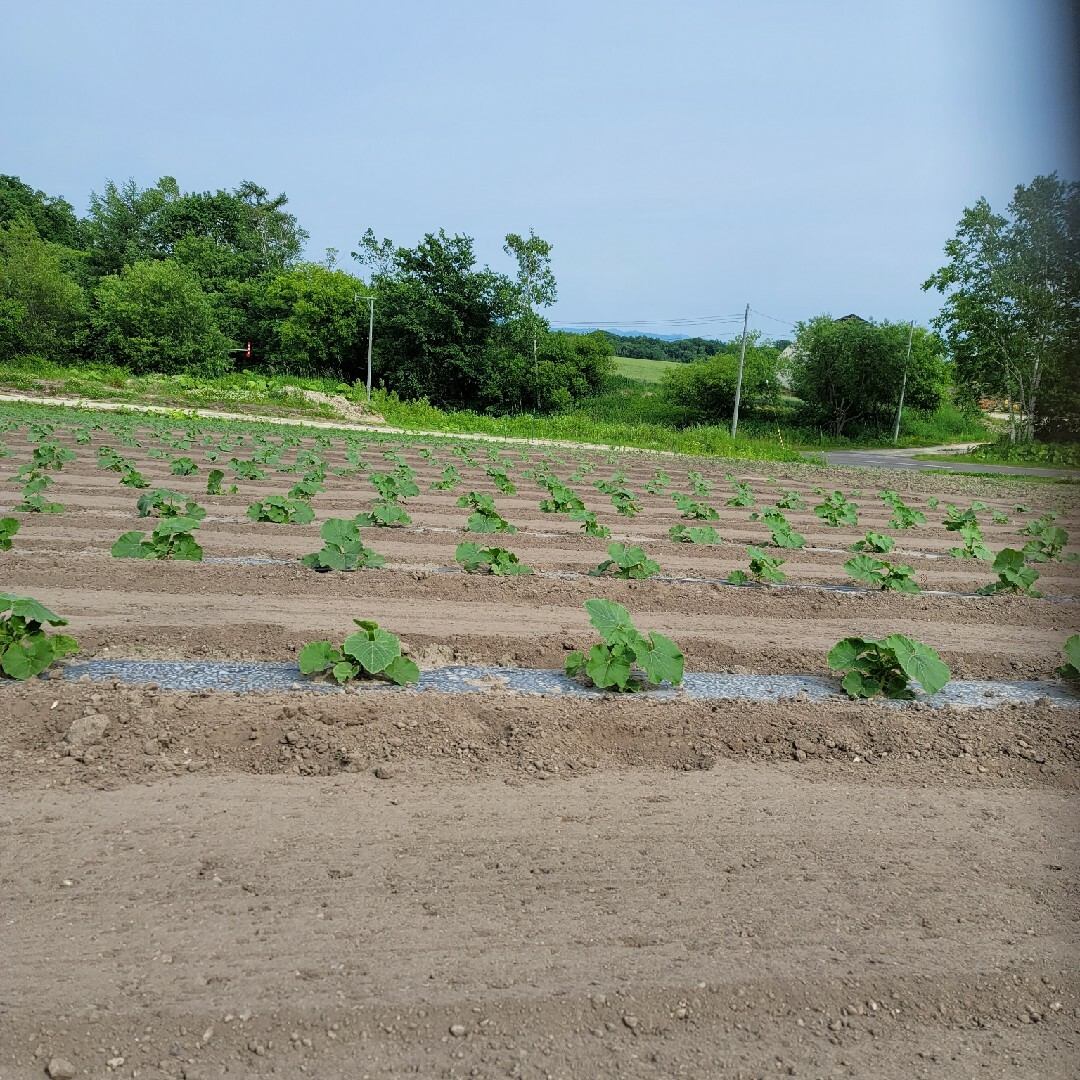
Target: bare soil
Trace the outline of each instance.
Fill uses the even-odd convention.
[[[936,710],[849,703],[715,704],[480,695],[186,694],[50,678],[0,688],[0,1079],[43,1076],[54,1057],[88,1077],[558,1077],[1075,1077],[1080,1061],[1076,815],[1080,714],[1043,706]],[[465,534],[459,492],[492,489],[486,476],[436,447],[437,464],[407,450],[423,494],[407,503],[419,531],[371,530],[366,541],[389,558],[388,570],[319,575],[293,565],[155,564],[108,558],[110,543],[139,522],[132,493],[94,466],[95,442],[59,474],[50,494],[69,509],[61,516],[24,515],[13,551],[0,554],[0,590],[36,596],[68,616],[85,656],[288,659],[309,639],[346,634],[352,616],[372,616],[401,636],[423,665],[461,658],[550,667],[593,638],[580,604],[596,594],[624,601],[643,628],[672,633],[696,670],[823,673],[826,648],[845,634],[910,633],[937,647],[959,676],[1050,677],[1064,637],[1080,623],[1074,601],[835,593],[542,577],[506,581],[442,573]],[[990,579],[985,567],[939,556],[956,542],[925,503],[931,493],[966,505],[974,494],[1015,520],[983,529],[991,548],[1022,543],[1017,524],[1053,506],[1066,529],[1077,527],[1075,497],[1050,488],[1023,493],[1033,512],[1016,515],[1014,487],[891,475],[888,482],[929,515],[926,527],[895,533],[866,478],[858,529],[829,530],[807,509],[787,516],[820,552],[784,552],[794,582],[844,582],[844,548],[870,528],[895,534],[923,586],[964,592]],[[624,520],[588,484],[614,470],[601,455],[596,471],[573,485],[618,536],[640,536],[665,573],[725,577],[768,532],[731,506],[722,471],[694,462],[660,464],[684,492],[687,467],[714,479],[721,547],[691,548],[665,539],[677,515],[667,496],[644,496],[643,514]],[[207,555],[293,558],[319,546],[317,527],[256,524],[242,519],[250,501],[287,490],[296,474],[241,482],[238,496],[206,497],[204,474],[174,478],[142,449],[120,447],[155,484],[194,494],[212,517],[198,530]],[[512,548],[540,572],[585,571],[605,557],[606,544],[535,508],[541,493],[514,465],[519,494],[495,499],[520,534],[480,538]],[[314,502],[319,520],[368,509],[371,484],[334,475]],[[853,476],[795,469],[770,474],[814,504],[813,486]],[[1048,566],[1040,585],[1060,597],[1078,594],[1075,568]],[[646,455],[625,457],[628,486],[639,493],[658,463]],[[448,459],[467,476],[456,492],[429,491]],[[9,431],[13,472],[29,448]],[[760,499],[775,486],[747,472]]]

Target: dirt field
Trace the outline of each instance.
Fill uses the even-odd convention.
[[[1080,713],[1050,706],[937,709],[837,702],[727,703],[476,695],[189,694],[50,678],[0,689],[0,1080],[44,1076],[52,1058],[67,1059],[80,1077],[557,1077],[1074,1077],[1080,1070],[1076,840]],[[232,496],[207,496],[203,446],[187,448],[200,473],[172,477],[143,426],[135,448],[100,430],[61,471],[47,494],[67,507],[63,515],[22,514],[13,550],[0,554],[0,591],[34,596],[68,617],[84,657],[291,660],[308,640],[346,635],[353,617],[372,617],[400,637],[422,667],[458,660],[550,668],[595,639],[581,603],[598,594],[625,603],[641,628],[673,635],[694,671],[825,674],[825,652],[842,636],[907,633],[937,648],[958,678],[1052,678],[1065,637],[1079,626],[1077,568],[1044,563],[1039,587],[1057,600],[732,588],[718,584],[539,577],[504,580],[448,573],[468,513],[453,504],[467,490],[492,492],[485,446],[470,448],[476,468],[435,444],[436,462],[403,448],[422,493],[406,501],[414,528],[365,530],[387,569],[320,575],[292,563],[162,563],[110,558],[110,544],[139,521],[133,492],[95,464],[102,442],[132,458],[151,483],[194,495],[210,514],[198,532],[207,558],[294,558],[319,547],[318,521],[369,510],[375,492],[365,477],[329,475],[312,526],[257,524],[243,518],[248,505],[297,481],[273,467]],[[1070,532],[1080,525],[1076,496],[1058,487],[766,466],[747,473],[761,510],[785,491],[859,487],[860,526],[831,530],[808,509],[785,511],[814,551],[779,552],[794,584],[844,584],[846,547],[869,529],[888,532],[924,589],[968,593],[992,577],[984,564],[941,556],[959,540],[941,527],[946,503],[981,499],[988,547],[1021,546],[1017,527],[1052,507]],[[748,508],[728,507],[723,468],[645,455],[605,459],[572,486],[620,540],[640,541],[665,575],[717,579],[746,564],[744,545],[769,539]],[[606,556],[607,543],[536,507],[543,493],[516,451],[503,454],[519,492],[494,498],[518,534],[475,538],[511,548],[540,573],[583,573]],[[674,544],[666,532],[679,518],[669,495],[643,493],[658,466],[686,493],[688,467],[712,479],[722,546]],[[620,466],[645,510],[626,520],[591,485]],[[897,532],[876,492],[887,484],[928,515],[926,525]],[[101,738],[79,748],[66,735],[75,719],[105,717]],[[25,430],[2,432],[12,473],[31,453]],[[464,476],[454,492],[428,488],[451,461]],[[564,482],[580,465],[575,455],[546,453]],[[373,469],[393,469],[374,442],[362,453]],[[348,464],[338,444],[323,453],[332,467]],[[251,458],[251,439],[221,457]],[[7,485],[0,514],[18,500]]]

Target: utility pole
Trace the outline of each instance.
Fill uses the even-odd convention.
[[[367,401],[370,405],[372,392],[372,358],[373,328],[374,296],[368,296],[364,298],[369,302],[369,319],[367,351],[366,392]],[[354,292],[354,302],[358,302],[358,294]]]
[[[750,305],[747,303],[744,315],[744,324],[740,352],[736,390],[732,420],[731,435],[734,440],[737,431],[744,367]]]
[[[894,446],[897,444],[899,431],[906,388],[906,384],[913,337],[913,330],[914,324],[912,319],[909,325],[909,335],[898,407],[894,423],[892,437],[892,442]]]

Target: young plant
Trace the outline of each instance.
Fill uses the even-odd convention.
[[[645,484],[645,490],[649,493],[655,495],[659,495],[664,493],[671,481],[670,477],[660,470],[656,470],[652,479]]]
[[[460,472],[452,464],[448,464],[442,468],[441,480],[431,482],[430,487],[436,490],[452,490],[461,480]]]
[[[119,482],[122,485],[140,489],[150,487],[149,483],[141,473],[133,467],[128,466],[123,473]]]
[[[872,698],[880,694],[892,700],[909,700],[915,696],[910,687],[910,680],[917,680],[927,695],[935,694],[948,683],[952,674],[933,648],[897,633],[880,640],[847,638],[837,643],[828,653],[828,666],[833,670],[846,672],[842,682],[843,689],[853,698]]]
[[[645,579],[653,576],[660,571],[659,565],[653,560],[648,558],[641,547],[620,544],[616,542],[608,546],[608,559],[589,571],[589,577],[598,577],[609,571],[613,572],[614,576],[625,579]]]
[[[716,486],[713,482],[705,478],[698,472],[692,470],[687,473],[688,480],[692,487],[692,491],[695,496],[702,497],[708,496]]]
[[[781,509],[805,509],[807,505],[798,492],[790,491],[786,491],[781,493],[781,497],[777,501],[776,506]]]
[[[892,512],[890,519],[890,526],[899,529],[911,528],[924,523],[926,519],[924,514],[907,506],[899,494],[893,491],[884,490],[879,493],[879,497],[888,505]]]
[[[227,492],[223,490],[221,481],[224,479],[224,472],[219,469],[213,469],[208,475],[206,493],[210,495],[234,494],[238,491],[236,485],[231,485]]]
[[[198,466],[190,457],[182,456],[173,460],[170,467],[171,475],[182,476],[192,475],[198,471]]]
[[[320,528],[320,534],[325,546],[319,551],[302,556],[300,562],[306,567],[319,571],[351,571],[361,568],[379,568],[385,564],[385,558],[365,546],[361,538],[359,526],[353,521],[332,518],[323,522]]]
[[[161,518],[172,517],[186,517],[201,521],[206,515],[206,510],[198,505],[195,501],[169,489],[159,488],[142,495],[137,501],[136,507],[140,518],[156,515]]]
[[[1057,669],[1056,673],[1063,678],[1074,680],[1080,680],[1080,634],[1073,634],[1066,641],[1062,650],[1066,658],[1066,663]]]
[[[718,511],[708,504],[694,500],[691,496],[675,492],[672,497],[681,516],[686,519],[699,520],[716,520],[719,516]]]
[[[111,556],[119,558],[156,559],[171,559],[179,561],[202,561],[203,551],[193,536],[193,531],[199,527],[199,520],[188,517],[167,517],[159,520],[149,537],[139,531],[131,531],[122,535],[111,547]]]
[[[831,527],[853,526],[858,524],[858,506],[846,499],[840,491],[835,491],[830,495],[826,496],[821,504],[814,507],[815,514]]]
[[[728,578],[729,583],[739,585],[748,583],[751,579],[758,584],[771,583],[782,583],[786,578],[786,574],[778,568],[787,560],[777,558],[773,558],[761,549],[754,546],[748,546],[746,550],[749,561],[749,573],[741,570],[736,570],[731,573]]]
[[[978,590],[978,595],[995,595],[1001,593],[1016,593],[1039,599],[1043,595],[1033,587],[1040,576],[1036,569],[1026,566],[1024,553],[1008,547],[1000,551],[994,559],[992,568],[998,575],[998,579]]]
[[[769,507],[761,515],[751,514],[751,520],[755,520],[760,516],[770,530],[773,543],[779,547],[790,549],[802,549],[805,545],[805,536],[793,530],[782,511],[775,507]]]
[[[722,542],[720,537],[713,526],[707,525],[694,527],[679,523],[669,528],[669,535],[672,540],[678,542],[698,544],[718,544]]]
[[[618,489],[611,493],[611,501],[617,512],[622,516],[632,517],[641,511],[642,507],[635,499],[633,493],[625,489]]]
[[[304,479],[298,482],[292,486],[287,494],[289,498],[306,500],[311,498],[317,494],[325,491],[325,486],[321,481],[309,480]]]
[[[569,514],[575,511],[584,509],[584,503],[573,491],[556,480],[550,480],[546,486],[550,497],[539,502],[539,509],[545,513],[565,513]]]
[[[734,481],[733,477],[728,474],[728,478],[732,483],[734,494],[726,500],[725,505],[739,507],[753,507],[755,502],[753,493],[748,482],[742,482]]]
[[[496,510],[493,497],[486,493],[471,492],[457,499],[457,507],[471,508],[473,512],[468,518],[466,527],[467,531],[489,533],[494,532],[517,533],[517,528],[506,521]]]
[[[13,542],[12,538],[18,533],[20,527],[20,523],[17,519],[9,517],[0,518],[0,551],[12,550]]]
[[[1051,525],[1044,529],[1041,534],[1036,536],[1025,544],[1022,550],[1027,561],[1032,562],[1046,562],[1059,560],[1065,562],[1074,563],[1078,561],[1078,557],[1074,554],[1062,556],[1062,551],[1068,542],[1068,532],[1059,526]]]
[[[230,464],[238,478],[248,480],[256,480],[265,479],[267,475],[254,461],[246,461],[236,458],[232,458]]]
[[[62,504],[48,500],[40,493],[54,483],[53,478],[43,471],[35,470],[11,477],[9,481],[25,483],[22,489],[22,503],[13,508],[18,511],[56,514],[64,512],[64,508]]]
[[[597,688],[626,692],[657,686],[666,681],[677,687],[681,682],[685,671],[683,653],[672,639],[652,631],[647,638],[635,628],[625,607],[605,599],[589,599],[584,605],[593,626],[601,635],[602,641],[593,645],[587,656],[580,651],[571,652],[566,658],[565,669],[568,676],[573,679],[583,675]],[[636,675],[635,667],[641,670],[645,678]]]
[[[511,576],[528,575],[533,573],[531,568],[521,563],[517,555],[505,549],[497,547],[484,547],[474,542],[463,542],[456,547],[455,558],[463,567],[466,573],[486,572],[498,576]]]
[[[33,599],[4,593],[0,597],[0,672],[13,679],[26,680],[41,673],[55,661],[78,652],[79,646],[74,638],[62,633],[48,634],[44,627],[66,626],[68,621]]]
[[[902,564],[895,564],[874,558],[868,555],[862,554],[853,557],[844,564],[844,568],[852,578],[884,590],[913,594],[921,591],[913,576],[913,568]]]
[[[1007,513],[997,510],[992,510],[992,519],[995,524],[1008,524],[1010,520]]]
[[[982,541],[981,529],[976,521],[972,519],[959,522],[952,531],[959,531],[960,535],[964,542],[964,547],[950,548],[948,554],[957,558],[973,558],[984,561],[988,561],[992,558],[992,554]],[[946,521],[946,528],[951,527]]]
[[[403,506],[398,504],[377,502],[373,506],[370,512],[356,515],[354,520],[357,525],[371,527],[391,527],[404,526],[410,524],[412,519]]]
[[[886,535],[870,531],[866,533],[865,537],[851,545],[848,549],[849,551],[882,554],[890,552],[895,544],[894,539]]]
[[[587,536],[602,538],[610,538],[611,534],[610,528],[600,523],[595,512],[583,508],[579,510],[571,510],[569,514],[570,521],[581,521],[583,530]]]
[[[381,675],[396,685],[406,685],[418,682],[419,672],[416,664],[402,655],[399,639],[394,635],[380,628],[374,621],[353,619],[359,630],[345,639],[339,648],[326,641],[311,642],[301,650],[298,659],[299,668],[304,675],[320,674],[328,670],[339,684],[361,676]]]
[[[263,501],[254,503],[247,509],[246,516],[253,521],[260,522],[299,524],[308,524],[314,520],[314,509],[306,502],[284,496],[269,496]]]
[[[108,446],[103,446],[98,449],[98,467],[105,470],[121,472],[130,467],[130,463],[112,448]]]
[[[370,473],[369,478],[376,489],[382,502],[389,503],[395,503],[408,497],[419,494],[419,487],[408,473],[412,473],[410,468],[407,472],[399,467],[398,471],[391,473]]]
[[[515,484],[509,478],[505,470],[492,465],[485,470],[492,482],[499,492],[506,494],[511,494],[516,493],[517,489]]]

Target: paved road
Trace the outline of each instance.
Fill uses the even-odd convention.
[[[827,464],[837,466],[900,470],[929,471],[949,470],[960,472],[991,473],[1053,477],[1076,477],[1078,473],[1057,469],[945,461],[938,463],[919,459],[912,455],[941,452],[960,453],[977,444],[959,444],[955,445],[910,449],[883,449],[859,451],[830,451],[825,453]]]

